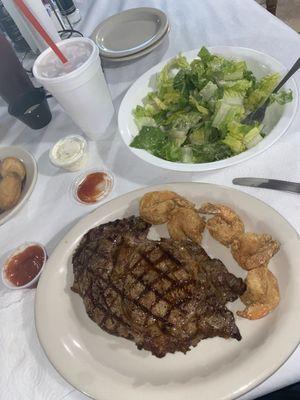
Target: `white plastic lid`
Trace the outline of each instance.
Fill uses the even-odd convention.
[[[38,56],[34,63],[33,68],[33,75],[39,82],[44,83],[59,84],[59,83],[68,81],[78,77],[80,75],[88,68],[89,68],[90,64],[94,62],[95,58],[100,60],[99,53],[99,49],[97,45],[90,39],[85,37],[78,37],[74,38],[66,39],[56,43],[59,48],[63,51],[64,47],[70,44],[79,43],[84,43],[91,47],[91,53],[88,59],[80,66],[74,70],[63,75],[64,76],[52,77],[45,77],[41,72],[41,67],[46,61],[47,57],[55,55],[52,49],[50,48],[47,49]]]

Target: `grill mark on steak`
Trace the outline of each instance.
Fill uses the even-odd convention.
[[[235,323],[233,315],[225,306],[228,301],[233,301],[246,290],[242,280],[229,273],[221,261],[210,258],[200,246],[188,241],[178,242],[168,239],[156,241],[146,240],[150,225],[137,217],[131,217],[126,219],[113,221],[94,228],[85,234],[73,256],[74,283],[72,289],[82,297],[89,317],[108,333],[135,341],[138,348],[148,350],[158,357],[162,357],[169,352],[181,351],[185,353],[203,339],[216,336],[241,339],[240,333]]]

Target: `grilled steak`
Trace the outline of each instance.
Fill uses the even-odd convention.
[[[189,241],[179,242],[168,239],[153,241],[146,239],[150,225],[136,216],[102,225],[89,231],[83,238],[73,256],[74,282],[72,289],[82,297],[88,314],[101,328],[108,332],[134,341],[139,349],[147,349],[159,358],[170,352],[180,351],[184,353],[203,339],[216,336],[241,339],[240,333],[235,323],[233,314],[226,308],[226,303],[234,300],[245,291],[245,285],[242,280],[229,273],[220,260],[211,260],[202,247]]]

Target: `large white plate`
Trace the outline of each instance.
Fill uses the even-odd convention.
[[[98,46],[100,51],[100,55],[109,58],[118,58],[131,55],[141,51],[151,46],[162,38],[166,32],[168,27],[168,20],[166,15],[160,10],[155,8],[141,7],[126,10],[112,16],[101,23],[94,31],[91,36]]]
[[[4,212],[0,213],[0,226],[6,222],[19,212],[25,204],[29,198],[35,186],[38,174],[37,169],[37,165],[35,160],[33,156],[28,152],[25,149],[14,146],[8,146],[0,148],[0,161],[7,157],[15,157],[21,160],[25,166],[26,172],[26,178],[19,201],[13,208]]]
[[[294,80],[290,79],[284,88],[293,90],[294,101],[284,106],[274,104],[269,107],[264,122],[264,131],[268,136],[256,146],[240,154],[227,159],[209,163],[196,164],[188,163],[171,162],[159,158],[143,150],[130,147],[133,137],[137,135],[138,131],[133,118],[132,111],[138,104],[142,104],[142,101],[149,91],[153,90],[153,83],[155,74],[159,72],[169,60],[165,60],[152,68],[141,76],[129,89],[124,97],[119,110],[118,119],[119,131],[124,142],[135,155],[147,162],[162,168],[173,170],[195,172],[211,170],[227,167],[239,163],[259,154],[267,149],[281,137],[287,130],[294,118],[296,114],[298,106],[298,90]],[[208,48],[211,52],[222,55],[227,58],[234,59],[245,60],[249,69],[259,78],[270,73],[275,72],[286,73],[286,68],[279,61],[268,55],[255,50],[239,47],[220,46]],[[190,61],[196,58],[199,50],[193,50],[182,54]]]
[[[79,390],[98,400],[126,399],[135,400],[181,400],[185,398],[191,400],[219,400],[232,399],[246,392],[264,380],[283,364],[299,343],[300,333],[299,311],[300,307],[300,285],[299,266],[300,248],[298,235],[285,219],[266,204],[242,192],[221,186],[198,183],[174,183],[137,190],[108,202],[83,219],[68,233],[55,250],[46,264],[37,288],[35,310],[36,326],[39,339],[50,361],[65,379]],[[232,206],[242,217],[248,230],[259,232],[268,232],[282,243],[281,251],[270,262],[270,268],[278,278],[282,299],[278,308],[263,320],[251,321],[235,317],[243,338],[241,342],[217,338],[205,340],[185,355],[178,353],[157,359],[148,352],[138,350],[132,342],[107,334],[87,317],[81,298],[70,290],[73,279],[71,257],[83,234],[96,225],[134,214],[138,215],[138,201],[146,191],[163,189],[174,190],[199,204],[207,200],[222,202]],[[214,241],[207,233],[203,242],[210,255],[220,258],[234,274],[245,277],[245,273],[233,260],[228,249]],[[242,304],[238,301],[229,306],[233,310],[241,309]],[[155,227],[156,233],[162,233],[161,227]]]

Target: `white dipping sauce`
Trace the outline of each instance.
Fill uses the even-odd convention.
[[[77,171],[84,167],[87,161],[87,144],[86,140],[82,137],[77,135],[72,135],[61,139],[53,146],[49,153],[50,160],[55,166],[60,167],[72,172]]]

